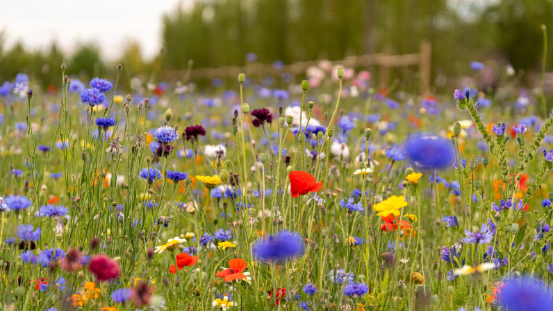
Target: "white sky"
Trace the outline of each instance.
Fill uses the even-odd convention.
[[[145,57],[149,58],[157,54],[161,47],[162,19],[163,14],[176,8],[180,0],[31,0],[0,0],[0,32],[4,31],[8,47],[21,40],[26,48],[40,48],[47,47],[54,40],[65,52],[72,52],[78,42],[95,42],[101,47],[102,55],[108,59],[114,59],[121,55],[121,49],[129,38],[137,40],[141,45]],[[194,0],[182,0],[184,6]]]

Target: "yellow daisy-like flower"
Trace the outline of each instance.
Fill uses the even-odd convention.
[[[404,217],[412,221],[413,222],[417,222],[418,220],[417,216],[413,214],[405,214]]]
[[[122,103],[124,99],[124,97],[120,95],[116,95],[115,97],[114,95],[114,102],[118,104]]]
[[[234,306],[234,302],[230,301],[227,295],[228,294],[224,294],[223,299],[220,299],[218,298],[213,301],[212,306],[215,307],[221,308],[223,311],[227,310],[227,308]]]
[[[103,111],[105,107],[102,105],[96,105],[92,107],[92,111],[99,112]]]
[[[224,250],[228,248],[233,248],[237,246],[233,243],[229,241],[225,241],[223,242],[218,243],[218,247]]]
[[[366,175],[374,172],[374,170],[370,168],[362,168],[364,169],[359,169],[354,172],[353,175],[361,175],[366,176]]]
[[[495,264],[493,263],[484,263],[474,267],[467,265],[461,268],[455,269],[453,272],[454,275],[468,275],[477,273],[481,273],[495,268]]]
[[[195,233],[191,232],[187,232],[184,237],[187,239],[191,239],[195,237]]]
[[[374,210],[378,212],[377,215],[378,216],[386,217],[392,214],[396,217],[400,215],[400,209],[408,205],[405,200],[404,196],[392,196],[385,200],[379,203],[374,206]]]
[[[164,251],[165,250],[170,250],[174,249],[180,244],[186,242],[186,239],[182,239],[178,237],[174,237],[176,238],[170,239],[168,240],[166,244],[159,246],[156,247],[154,252],[156,253],[160,253]]]
[[[424,175],[421,173],[415,173],[413,172],[405,177],[407,180],[413,184],[418,184],[419,179]]]
[[[222,183],[222,182],[218,175],[210,176],[203,176],[199,175],[195,178],[199,181],[205,184],[206,188],[211,189],[212,189],[217,185]]]

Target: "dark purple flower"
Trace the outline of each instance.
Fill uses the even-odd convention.
[[[259,127],[265,123],[272,123],[273,117],[272,113],[266,108],[261,108],[263,109],[254,109],[251,113],[251,115],[255,118],[251,121],[254,127]]]
[[[195,126],[190,126],[185,128],[185,132],[183,133],[186,138],[186,140],[197,140],[199,136],[205,136],[206,134],[206,132],[204,128],[200,125],[193,125]]]

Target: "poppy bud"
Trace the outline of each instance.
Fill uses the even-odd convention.
[[[257,211],[256,210],[255,208],[248,208],[248,212],[250,216],[255,216]]]
[[[19,286],[15,291],[15,293],[16,297],[21,298],[25,295],[26,291],[24,287],[23,286]]]
[[[303,92],[306,92],[308,90],[309,86],[309,81],[307,80],[303,80],[301,84],[301,85]]]
[[[169,122],[173,116],[173,112],[172,112],[171,108],[168,108],[165,113],[165,118],[167,122]]]
[[[311,110],[312,110],[314,106],[314,102],[313,101],[309,101],[308,103],[310,111]]]
[[[242,113],[247,114],[250,112],[249,105],[250,104],[245,103],[241,105],[241,107]]]
[[[259,156],[259,160],[262,164],[263,163],[267,160],[267,155],[265,153],[261,153]]]
[[[227,183],[229,179],[229,174],[228,170],[227,170],[223,168],[220,173],[220,178],[223,183]]]
[[[284,117],[279,117],[279,122],[278,120],[279,126],[283,127],[282,126],[284,125],[285,119]]]
[[[322,133],[324,132],[321,131],[317,132],[317,137],[318,139],[322,139],[324,134]]]
[[[238,76],[238,82],[240,83],[244,83],[245,81],[245,75],[244,73],[240,73]]]
[[[473,159],[470,160],[469,165],[470,169],[474,171],[477,165],[477,160],[473,158]]]
[[[328,137],[331,138],[332,138],[333,134],[333,129],[329,129],[328,132]]]
[[[482,185],[482,181],[480,180],[475,180],[474,185],[476,189],[480,189]]]
[[[337,71],[337,75],[339,79],[342,79],[344,75],[344,69],[342,68],[338,68]]]
[[[457,138],[460,135],[462,128],[460,123],[458,122],[457,121],[454,125],[454,134]]]
[[[290,115],[286,117],[286,121],[288,125],[291,125],[293,121],[293,116],[290,116]]]
[[[511,226],[511,232],[515,233],[516,232],[519,230],[519,224],[517,223],[513,223]]]
[[[485,156],[483,158],[483,163],[484,167],[488,167],[487,166],[489,163],[489,157]]]
[[[288,166],[287,168],[287,172],[288,174],[293,171],[293,167],[292,166]]]
[[[365,137],[367,140],[371,138],[372,134],[372,129],[370,128],[366,128],[365,131]]]

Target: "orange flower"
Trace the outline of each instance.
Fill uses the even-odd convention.
[[[290,182],[291,186],[291,194],[294,199],[300,195],[304,195],[310,192],[317,192],[321,190],[322,186],[322,182],[317,183],[316,179],[310,174],[306,172],[302,171],[292,171],[289,175]]]
[[[176,256],[176,262],[179,270],[183,269],[186,266],[195,266],[199,258],[199,256],[192,257],[186,253],[181,253]],[[171,265],[169,269],[170,273],[175,274],[176,274],[177,270],[175,269],[175,265]]]
[[[228,261],[230,268],[216,273],[216,276],[223,278],[226,282],[230,282],[234,280],[240,279],[244,279],[248,278],[242,273],[246,268],[247,265],[245,260],[239,258],[235,258]]]
[[[120,311],[114,307],[102,307],[102,309],[100,310],[105,311]]]
[[[382,224],[381,226],[381,230],[385,232],[392,232],[396,230],[397,228],[398,221],[394,218],[393,214],[389,215],[381,218],[384,222],[383,226]],[[408,221],[402,220],[400,222],[399,220],[400,228],[401,229],[412,229],[411,225]]]
[[[47,202],[49,204],[55,204],[59,203],[59,198],[58,196],[54,196],[50,198]]]
[[[29,282],[29,284],[30,284],[34,282],[37,283],[34,286],[34,287],[36,290],[40,290],[42,284],[46,285],[48,284],[47,280],[49,280],[46,278],[39,278],[37,279]]]

